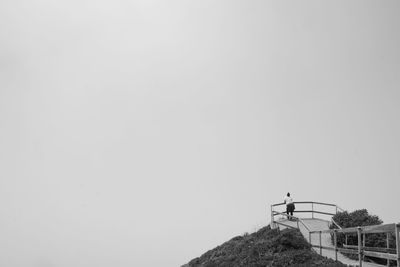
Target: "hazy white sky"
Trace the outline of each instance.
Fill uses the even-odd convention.
[[[98,1],[2,0],[0,7],[0,267],[179,266],[236,235],[264,226],[269,222],[269,205],[281,201],[288,190],[296,200],[311,200],[335,203],[348,210],[366,208],[387,222],[399,222],[400,152],[400,5],[398,1],[296,1],[291,2],[239,1]]]

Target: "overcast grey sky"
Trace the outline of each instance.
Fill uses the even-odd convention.
[[[281,201],[288,190],[296,200],[311,200],[335,203],[348,210],[366,208],[387,222],[399,222],[400,152],[400,1],[274,1],[99,1],[1,0],[0,8],[0,266],[14,267],[159,266],[178,266],[233,237],[266,225],[269,221],[268,205]]]

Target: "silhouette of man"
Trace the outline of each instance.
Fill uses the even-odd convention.
[[[291,220],[292,220],[293,212],[295,208],[293,201],[293,199],[291,197],[289,192],[288,192],[286,197],[284,198],[284,202],[286,205],[286,212],[288,216],[288,219]]]

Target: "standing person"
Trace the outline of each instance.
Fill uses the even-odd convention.
[[[286,205],[286,212],[288,216],[288,219],[291,220],[292,220],[293,212],[295,208],[293,201],[293,199],[291,197],[289,192],[288,192],[286,197],[284,198],[284,202]]]

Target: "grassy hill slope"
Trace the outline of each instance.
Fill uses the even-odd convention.
[[[292,229],[288,229],[281,231],[273,229],[267,226],[252,234],[247,234],[243,236],[238,236],[211,250],[199,257],[192,260],[182,267],[227,267],[244,266],[248,267],[275,266],[339,266],[347,266],[321,256],[312,250],[310,246],[298,230]]]

